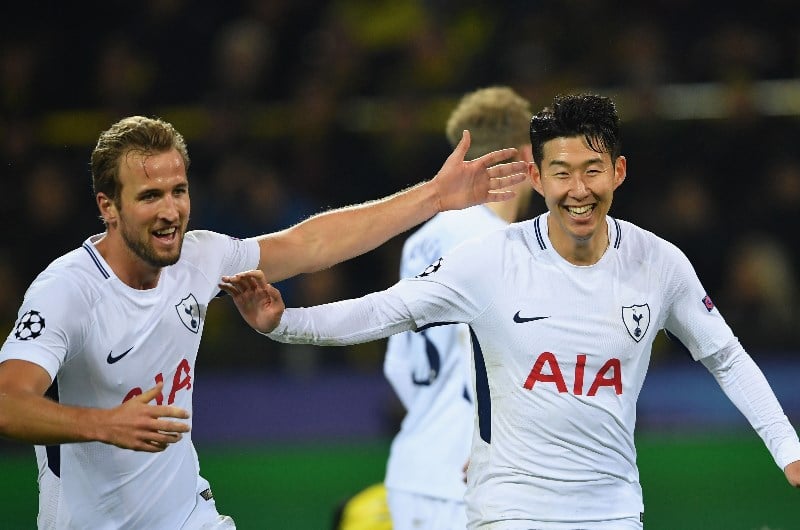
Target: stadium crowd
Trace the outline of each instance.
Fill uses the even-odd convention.
[[[774,95],[788,112],[766,112],[759,84],[800,78],[800,33],[793,1],[771,0],[722,12],[684,0],[627,3],[608,0],[461,2],[442,0],[377,1],[245,0],[217,3],[182,0],[150,0],[135,6],[115,0],[99,4],[15,3],[6,7],[0,34],[0,155],[4,192],[0,197],[0,215],[7,230],[0,247],[0,322],[10,331],[25,287],[48,260],[80,245],[85,234],[103,230],[94,212],[88,161],[96,134],[125,115],[163,116],[184,132],[190,145],[192,198],[197,206],[189,227],[247,236],[284,228],[322,210],[381,196],[430,176],[449,149],[439,128],[462,92],[495,83],[513,86],[539,109],[557,93],[589,88],[617,96],[626,130],[622,151],[636,161],[610,215],[633,219],[678,245],[690,257],[710,294],[753,356],[783,354],[800,344],[797,273],[800,255],[793,233],[800,224],[800,156],[794,144],[800,133],[800,89]],[[286,349],[249,331],[231,304],[219,303],[209,309],[202,365],[226,369],[252,367],[302,373],[332,366],[380,371],[383,347],[376,343],[321,353],[314,347]],[[279,284],[289,305],[313,305],[388,287],[395,281],[402,236],[375,251],[340,266]],[[684,116],[662,99],[664,89],[687,85],[697,101],[708,87],[722,87],[715,102],[723,110],[715,117]],[[542,199],[535,199],[530,214],[543,211]]]

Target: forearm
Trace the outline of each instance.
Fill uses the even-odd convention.
[[[396,333],[414,329],[414,319],[401,299],[389,291],[370,294],[358,299],[352,299],[306,308],[286,308],[277,329],[266,335],[275,341],[294,344],[314,344],[324,346],[339,346],[363,343],[387,337]]]
[[[99,428],[102,423],[99,409],[72,407],[59,404],[39,395],[27,394],[6,393],[0,395],[0,436],[23,442],[41,445],[76,442],[99,441]]]
[[[261,259],[259,267],[264,273],[268,282],[275,282],[303,273],[316,272],[368,252],[397,235],[421,223],[438,213],[439,207],[435,185],[428,181],[380,200],[328,211],[314,216],[286,230],[257,238],[261,249]]]
[[[752,359],[737,342],[718,353],[701,361],[717,380],[725,393],[751,424],[765,443],[778,466],[782,469],[791,462],[800,460],[800,443],[796,432],[790,423],[772,390],[763,374]]]

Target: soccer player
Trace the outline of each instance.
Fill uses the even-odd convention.
[[[392,530],[393,528],[387,502],[387,493],[383,482],[370,485],[344,501],[334,512],[332,530]]]
[[[87,238],[80,247],[55,260],[32,282],[22,302],[17,323],[0,350],[0,435],[36,445],[40,489],[38,525],[39,529],[160,529],[235,528],[232,519],[218,514],[208,482],[202,478],[190,434],[196,359],[208,304],[219,292],[219,277],[257,268],[271,281],[318,270],[372,249],[380,243],[443,210],[514,197],[506,187],[524,180],[524,162],[496,164],[514,155],[515,149],[502,150],[468,162],[462,160],[470,145],[468,132],[434,178],[384,200],[322,213],[282,232],[241,240],[205,230],[186,231],[190,212],[187,147],[182,136],[165,121],[136,116],[125,118],[101,134],[90,158],[94,189],[105,232]]]
[[[608,216],[614,192],[626,178],[626,158],[620,154],[619,120],[613,100],[593,94],[558,96],[551,106],[532,116],[530,131],[535,163],[529,170],[533,186],[544,198],[548,212],[459,246],[416,278],[404,279],[384,292],[310,308],[285,309],[279,293],[257,271],[222,279],[244,317],[254,328],[281,342],[335,345],[364,342],[412,329],[419,332],[441,323],[468,323],[474,354],[474,373],[478,412],[470,459],[466,500],[470,529],[489,528],[495,530],[642,529],[644,510],[634,444],[636,402],[645,377],[654,338],[662,328],[682,343],[708,370],[755,429],[792,486],[800,487],[800,441],[761,371],[741,345],[702,286],[690,262],[677,247],[633,224]]]
[[[464,530],[466,526],[464,467],[468,460],[474,421],[472,384],[470,374],[470,344],[468,327],[464,323],[427,329],[418,333],[406,332],[389,337],[383,370],[408,412],[392,443],[384,481],[394,530]],[[446,125],[446,136],[453,147],[458,143],[461,130],[470,129],[472,141],[467,157],[476,157],[508,145],[517,146],[519,160],[533,163],[528,131],[531,112],[529,103],[508,87],[496,86],[476,90],[465,95],[450,115]],[[412,277],[422,272],[428,265],[463,241],[504,227],[515,220],[528,206],[532,190],[529,180],[517,185],[516,199],[438,214],[411,235],[404,244],[400,269],[401,278]]]

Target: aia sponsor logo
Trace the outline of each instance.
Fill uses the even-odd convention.
[[[543,352],[537,358],[523,386],[526,390],[533,390],[537,384],[553,385],[559,393],[566,393],[570,392],[575,395],[595,396],[602,387],[609,387],[619,396],[623,391],[621,361],[616,358],[609,359],[595,372],[591,370],[587,371],[587,354],[578,354],[576,358],[571,388],[567,386],[567,382],[557,357],[552,352]],[[589,381],[588,388],[585,387]]]

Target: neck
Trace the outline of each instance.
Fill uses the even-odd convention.
[[[150,265],[134,254],[121,239],[107,232],[95,245],[97,250],[117,277],[124,283],[134,289],[141,290],[151,289],[157,286],[160,276],[161,268]]]
[[[553,229],[551,225],[554,219],[548,218],[548,234],[551,243],[558,254],[571,264],[579,266],[588,266],[593,265],[599,261],[605,253],[610,243],[608,232],[608,226],[605,220],[602,223],[592,235],[585,239],[578,239]]]

